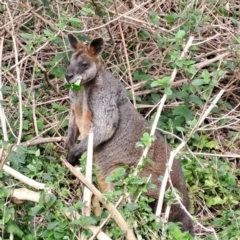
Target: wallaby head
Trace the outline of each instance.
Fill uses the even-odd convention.
[[[67,69],[65,76],[66,80],[70,83],[73,83],[77,81],[77,80],[81,80],[81,84],[83,84],[95,78],[97,74],[100,60],[99,61],[99,57],[103,50],[104,43],[103,38],[97,38],[91,41],[89,45],[85,45],[80,41],[73,35],[69,33],[68,38],[71,46],[74,52],[70,60],[70,63]]]

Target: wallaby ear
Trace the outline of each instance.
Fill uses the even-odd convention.
[[[79,41],[80,42],[74,35],[69,33],[68,36],[69,42],[73,50],[77,50],[79,45]]]
[[[103,38],[95,38],[97,39],[93,39],[89,45],[89,49],[94,53],[94,55],[98,56],[102,53],[104,45],[104,41]]]

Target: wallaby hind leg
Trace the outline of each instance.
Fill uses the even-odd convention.
[[[95,216],[101,216],[102,212],[102,207],[101,207],[99,199],[94,195],[92,197],[92,203],[93,211]]]

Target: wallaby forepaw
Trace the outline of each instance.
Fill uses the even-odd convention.
[[[70,164],[75,165],[78,163],[79,163],[79,159],[80,155],[78,154],[77,153],[74,149],[70,149],[72,150],[69,150],[67,156],[67,160]]]

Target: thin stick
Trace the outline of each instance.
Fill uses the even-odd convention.
[[[136,103],[135,94],[133,86],[133,81],[132,77],[130,64],[129,62],[129,58],[128,56],[126,44],[123,32],[122,27],[120,20],[118,20],[119,30],[120,28],[120,33],[122,40],[123,48],[126,61],[127,67],[128,76],[131,84],[131,90],[133,102],[134,107],[136,110]],[[118,13],[116,3],[114,0],[114,4],[116,12]]]
[[[93,155],[93,133],[92,128],[91,126],[90,131],[88,137],[88,143],[87,154],[86,173],[86,178],[91,184],[92,182],[92,173]],[[83,209],[82,210],[82,215],[85,216],[90,216],[91,214],[91,201],[92,193],[85,185],[83,192],[83,201],[86,202],[87,202]],[[85,239],[82,233],[80,239]]]
[[[121,229],[126,232],[126,239],[129,240],[136,240],[136,238],[133,232],[132,228],[130,228],[122,216],[114,206],[114,205],[107,200],[96,187],[89,182],[80,172],[76,171],[76,169],[63,158],[61,158],[61,160],[66,167],[70,170],[72,174],[76,176],[85,186],[89,188],[89,189],[99,200],[106,208],[112,215],[113,218]]]
[[[166,191],[166,187],[168,180],[168,176],[169,178],[171,168],[175,157],[178,152],[185,146],[186,142],[184,140],[176,149],[170,152],[170,156],[167,165],[168,165],[165,171],[165,173],[162,182],[159,194],[158,202],[155,215],[159,217],[162,211],[164,197],[165,189]]]
[[[92,127],[91,129],[88,136],[88,144],[87,155],[86,172],[86,179],[90,182],[92,183],[92,173],[93,155],[93,134]],[[86,201],[87,203],[85,207],[83,209],[83,215],[88,216],[90,216],[91,212],[91,202],[92,192],[86,187],[85,186],[83,193],[83,201]]]
[[[199,70],[202,68],[207,66],[219,60],[224,58],[225,57],[230,55],[230,53],[228,52],[221,54],[211,59],[209,59],[205,61],[195,64],[194,67]]]
[[[14,54],[15,58],[16,70],[17,77],[18,91],[19,97],[18,95],[19,101],[19,132],[17,140],[17,144],[19,144],[21,141],[22,135],[23,123],[23,119],[22,102],[22,92],[21,88],[20,71],[18,61],[18,51],[16,43],[16,40],[14,34],[14,26],[12,16],[7,4],[6,3],[7,12],[8,12],[12,27],[11,34],[12,39],[13,43]]]
[[[0,102],[0,112],[1,124],[3,133],[3,137],[4,141],[8,141],[7,129],[6,124],[6,119],[5,115],[4,108]],[[2,36],[0,39],[0,90],[2,87],[2,80],[1,73],[2,55],[4,39]],[[2,91],[0,91],[0,100],[3,101],[3,98]]]

